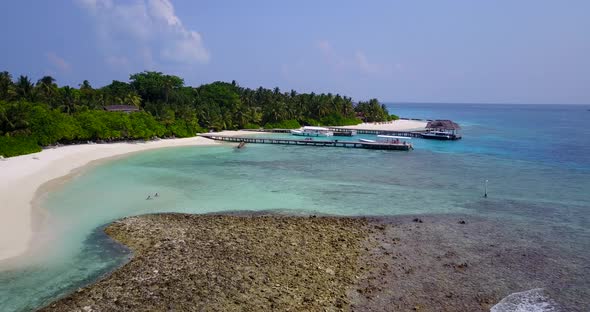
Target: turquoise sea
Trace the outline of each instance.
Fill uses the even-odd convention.
[[[410,118],[452,119],[462,125],[463,141],[448,142],[413,139],[414,151],[405,152],[251,144],[239,151],[228,145],[209,147],[183,147],[144,152],[91,168],[49,194],[42,205],[49,215],[38,235],[45,238],[46,252],[25,262],[18,268],[0,268],[0,311],[25,311],[33,309],[93,281],[126,261],[129,255],[125,248],[109,240],[101,231],[104,225],[121,217],[156,212],[178,212],[201,213],[243,210],[269,210],[291,214],[317,213],[339,215],[381,215],[458,213],[509,221],[522,226],[521,230],[542,233],[548,242],[557,246],[583,266],[578,271],[583,282],[571,286],[587,293],[590,288],[590,274],[586,260],[590,260],[590,128],[586,125],[590,117],[590,106],[556,105],[428,104],[389,104],[391,113]],[[484,180],[488,180],[488,199],[483,197]],[[145,197],[158,192],[158,199],[146,201]]]

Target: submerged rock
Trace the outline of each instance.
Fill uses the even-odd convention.
[[[303,217],[250,217],[203,215],[162,214],[126,218],[108,226],[105,231],[111,236],[134,250],[134,258],[127,264],[104,279],[48,306],[42,311],[92,311],[163,310],[230,311],[241,310],[250,311],[349,310],[349,302],[346,298],[346,292],[360,273],[358,258],[362,241],[367,238],[367,221],[353,218]]]

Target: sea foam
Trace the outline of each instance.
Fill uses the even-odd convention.
[[[491,312],[558,312],[559,310],[556,306],[555,302],[549,298],[545,296],[543,288],[537,288],[526,291],[514,293],[506,297],[490,309]]]

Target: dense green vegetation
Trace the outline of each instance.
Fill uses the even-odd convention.
[[[38,152],[41,151],[41,148],[33,138],[25,137],[17,137],[19,138],[4,136],[0,136],[0,153],[2,153],[3,157],[8,157]]]
[[[218,130],[248,128],[297,128],[303,125],[345,125],[358,124],[363,120],[368,122],[385,121],[394,118],[376,99],[355,104],[350,97],[330,94],[299,94],[295,91],[281,92],[278,87],[272,90],[263,88],[253,89],[241,87],[235,83],[216,82],[195,87],[185,86],[182,78],[157,72],[144,72],[131,75],[129,82],[114,81],[109,85],[94,89],[88,81],[83,81],[78,88],[57,85],[54,78],[46,75],[34,83],[26,76],[21,76],[14,80],[9,72],[0,72],[0,155],[11,156],[39,151],[40,147],[60,143],[70,143],[91,141],[110,141],[130,139],[148,139],[156,137],[188,137],[209,129]],[[129,113],[105,111],[109,105],[128,105],[137,107],[140,111]]]

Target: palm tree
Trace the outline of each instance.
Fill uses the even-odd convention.
[[[92,102],[96,108],[104,107],[108,105],[109,105],[109,97],[105,92],[101,90],[97,90],[96,96],[94,97]]]
[[[88,80],[84,80],[82,83],[82,84],[79,85],[81,91],[82,90],[93,90],[93,89]]]
[[[53,77],[49,76],[45,76],[43,77],[37,81],[37,85],[42,85],[49,86],[53,85],[56,80]]]
[[[286,106],[284,102],[280,101],[273,101],[267,107],[267,118],[272,122],[277,122],[283,120],[286,114]]]
[[[4,116],[3,127],[5,131],[13,134],[21,132],[26,132],[26,129],[29,128],[28,113],[31,108],[31,103],[20,103],[14,102],[8,104],[5,108]]]
[[[318,100],[316,105],[317,117],[321,118],[329,114],[330,108],[329,99],[326,95],[322,94],[321,93]]]
[[[100,95],[98,90],[94,90],[88,80],[84,80],[79,86],[80,96],[80,104],[94,109],[99,108],[104,105],[101,105],[102,101],[101,100]]]
[[[49,76],[45,76],[43,77],[37,81],[36,87],[38,91],[38,92],[45,101],[49,103],[54,102],[55,97],[57,92],[57,86],[55,83],[56,80],[53,77]]]
[[[27,76],[21,75],[17,80],[16,84],[15,85],[16,93],[18,97],[28,100],[33,100],[33,85],[29,78]]]
[[[0,99],[8,100],[9,99],[15,95],[14,84],[12,81],[12,77],[10,73],[6,71],[2,71],[4,72],[0,72]]]
[[[73,114],[77,109],[77,103],[79,99],[79,91],[68,86],[63,86],[60,90],[62,102],[61,108],[63,112],[70,114]]]
[[[122,103],[126,105],[130,105],[132,106],[139,107],[141,103],[141,97],[138,95],[134,93],[130,93],[124,96]]]
[[[169,97],[170,93],[174,87],[174,83],[173,78],[172,80],[170,76],[165,76],[162,80],[162,86],[164,90],[165,102],[166,103],[170,102],[169,101]]]

